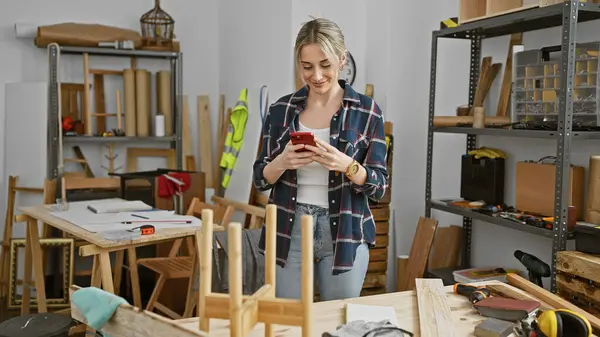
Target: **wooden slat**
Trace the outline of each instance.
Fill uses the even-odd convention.
[[[370,272],[383,272],[387,271],[387,261],[370,261],[368,265],[368,267],[367,271]]]
[[[420,325],[420,337],[455,337],[456,333],[452,318],[452,314],[449,306],[447,302],[443,283],[441,279],[424,279],[420,278],[415,280],[417,295],[418,308]]]
[[[378,272],[374,273],[367,273],[365,277],[365,279],[363,283],[363,289],[373,288],[386,287],[386,273],[384,272]]]
[[[415,286],[415,278],[422,278],[425,271],[438,222],[436,220],[428,218],[420,217],[409,255],[409,259],[406,271],[406,277],[399,286],[401,290],[413,290]]]
[[[375,248],[383,248],[388,247],[389,243],[389,236],[387,235],[377,235],[376,238]]]
[[[200,170],[206,174],[206,188],[212,188],[214,183],[213,174],[212,145],[212,131],[210,119],[210,104],[208,95],[199,95],[197,98],[197,112],[199,136],[198,139],[199,143],[198,146],[198,150],[200,162]]]
[[[389,221],[390,217],[390,210],[388,206],[384,207],[377,207],[371,208],[371,211],[376,222],[379,221]]]
[[[385,261],[387,261],[388,251],[387,247],[385,248],[374,248],[369,250],[370,258],[370,262]]]
[[[376,222],[376,235],[387,235],[389,231],[389,221],[380,221]]]
[[[104,76],[101,74],[94,74],[93,77],[94,92],[95,114],[96,132],[101,133],[106,131],[106,116],[103,115],[106,114],[106,107],[104,89]]]

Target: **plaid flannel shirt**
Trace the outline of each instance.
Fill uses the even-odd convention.
[[[367,174],[366,183],[361,186],[355,184],[342,173],[329,171],[329,210],[331,231],[334,238],[334,252],[333,275],[351,270],[356,254],[356,250],[359,245],[366,242],[371,249],[375,243],[375,222],[369,207],[369,198],[376,201],[384,196],[388,185],[388,174],[386,166],[386,156],[387,152],[382,111],[372,98],[358,93],[347,83],[339,81],[344,90],[342,106],[332,118],[330,126],[330,144],[363,165]],[[297,170],[286,170],[274,184],[269,184],[265,179],[263,173],[265,166],[281,153],[290,139],[290,134],[298,129],[298,116],[305,108],[308,91],[306,86],[294,93],[284,96],[270,106],[265,118],[262,134],[262,149],[253,166],[255,187],[262,191],[270,190],[269,203],[277,205],[277,218],[276,263],[281,266],[285,265],[290,247],[292,228],[295,218],[297,187]],[[263,228],[258,250],[264,254],[265,244],[265,232]]]

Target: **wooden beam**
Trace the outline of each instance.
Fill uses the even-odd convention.
[[[420,336],[425,337],[452,337],[456,336],[455,328],[452,319],[452,314],[449,306],[447,302],[443,283],[441,279],[429,279],[417,278],[415,282],[417,294],[418,307],[420,327]]]

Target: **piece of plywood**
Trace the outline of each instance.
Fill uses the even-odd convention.
[[[405,279],[404,277],[398,287],[403,291],[406,290],[413,290],[415,286],[415,278],[422,278],[425,271],[438,223],[436,220],[430,218],[420,217],[412,244],[407,265]]]
[[[454,225],[446,227],[441,227],[437,228],[428,265],[429,270],[444,268],[457,267],[459,264],[460,250],[462,239],[462,233],[463,235],[462,227]]]
[[[425,279],[419,278],[415,280],[416,288],[421,337],[455,337],[456,333],[452,317],[452,313],[447,301],[443,283],[441,279]]]
[[[198,95],[197,100],[198,128],[199,137],[198,135],[198,150],[200,162],[200,171],[204,172],[206,176],[206,188],[213,188],[213,172],[212,147],[212,137],[210,117],[210,104],[208,95]]]

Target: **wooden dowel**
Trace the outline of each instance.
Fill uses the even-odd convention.
[[[229,304],[230,316],[230,337],[242,337],[243,333],[242,318],[242,273],[241,234],[241,224],[237,222],[231,222],[228,227],[228,252],[229,274],[229,290],[230,300]]]
[[[313,246],[313,217],[309,215],[303,215],[301,220],[302,225],[302,290],[301,299],[303,307],[303,314],[302,337],[312,337],[312,308],[314,295],[313,288],[314,277]]]
[[[89,72],[89,54],[84,52],[83,57],[83,67],[84,85],[83,106],[84,126],[86,135],[92,135],[92,131],[90,111],[90,95]]]
[[[202,331],[209,332],[209,318],[207,317],[206,296],[210,295],[212,286],[212,254],[213,220],[213,211],[209,209],[204,209],[202,212],[202,233],[201,237],[196,236],[197,251],[198,253],[202,252],[200,259],[200,270],[199,285],[197,309],[199,320],[199,329]]]
[[[122,119],[121,100],[121,95],[120,90],[117,90],[116,93],[116,97],[117,117],[117,128],[118,130],[122,130]]]
[[[277,209],[276,205],[270,204],[266,206],[266,244],[265,269],[266,267],[265,283],[271,285],[273,294],[275,294],[276,288],[276,240],[277,222],[276,224]],[[265,323],[265,337],[273,337],[273,326],[269,323]]]

